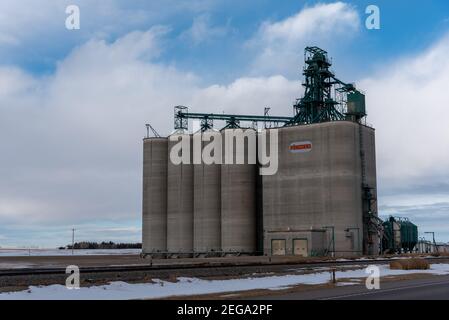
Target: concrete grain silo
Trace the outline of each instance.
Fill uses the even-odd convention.
[[[187,162],[179,164],[173,163],[170,154],[175,146],[179,146],[180,142],[171,140],[184,138],[187,143],[187,148],[192,150],[192,136],[184,134],[173,134],[169,139],[168,145],[167,174],[167,249],[170,257],[178,258],[185,257],[191,257],[193,252],[193,191],[194,187],[193,180],[193,168],[191,152],[185,148],[185,143],[179,155],[185,152],[184,157],[188,152]]]
[[[235,253],[251,254],[256,252],[256,199],[257,165],[248,163],[248,139],[244,146],[245,164],[236,164],[236,158],[232,164],[223,163],[221,167],[221,245],[223,251],[230,254]],[[231,129],[223,129],[224,152],[223,157],[232,150],[225,148],[226,143],[229,143],[229,135],[233,130]],[[237,153],[235,142],[233,146],[234,153]],[[255,131],[251,130],[255,137]]]
[[[211,255],[221,250],[221,167],[220,163],[206,163],[201,160],[201,164],[194,164],[194,251],[199,255]],[[217,149],[209,149],[208,146],[211,147],[214,140],[217,136],[220,137],[220,132],[206,131],[201,136],[204,141],[200,143],[203,150],[209,154],[215,156],[214,151],[217,150],[217,156],[221,159],[221,148]]]
[[[167,162],[168,138],[146,138],[143,143],[143,217],[142,250],[144,254],[149,254],[158,257],[164,257],[164,253],[167,249]]]
[[[264,244],[265,254],[310,255],[334,254],[339,255],[358,255],[363,251],[363,234],[364,230],[362,184],[364,178],[375,192],[376,187],[374,145],[374,129],[349,121],[336,121],[323,123],[279,128],[279,168],[277,174],[263,177],[263,215],[265,239]],[[362,173],[361,146],[360,136],[370,137],[365,143],[364,149],[370,149],[366,152],[365,163],[366,171]]]
[[[265,108],[264,116],[227,114],[191,113],[183,106],[175,107],[175,133],[171,138],[187,137],[182,145],[188,154],[183,153],[185,163],[171,162],[172,148],[179,149],[179,142],[165,139],[146,139],[144,143],[144,161],[143,252],[162,252],[166,249],[171,257],[211,256],[213,252],[219,251],[228,255],[263,253],[267,255],[328,256],[347,256],[378,253],[380,245],[379,236],[383,229],[377,214],[375,130],[366,125],[365,95],[352,84],[340,81],[331,70],[332,62],[325,51],[317,47],[307,47],[305,51],[304,82],[304,94],[294,104],[294,114],[290,117],[269,115],[270,108]],[[208,147],[208,143],[193,143],[193,137],[185,134],[189,119],[198,120],[205,135],[211,134],[214,121],[225,121],[227,126],[220,132],[222,165],[193,162],[193,146]],[[235,129],[249,124],[263,124],[269,130],[277,130],[267,142],[270,158],[277,154],[278,167],[271,175],[259,176],[259,166],[255,160],[257,135],[255,130]],[[229,154],[235,155],[229,160]]]

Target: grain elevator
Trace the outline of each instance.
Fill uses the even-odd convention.
[[[375,138],[375,130],[366,123],[365,96],[351,84],[342,82],[330,71],[331,63],[326,51],[316,47],[307,47],[305,51],[304,82],[304,95],[294,103],[294,116],[271,116],[267,109],[263,116],[245,115],[192,113],[184,106],[175,107],[175,132],[169,137],[148,137],[144,139],[143,184],[143,254],[161,258],[207,257],[242,255],[348,256],[379,253],[381,220],[377,217],[377,201]],[[269,150],[271,159],[276,159],[276,170],[269,174],[262,174],[261,150]],[[201,129],[197,132],[188,132],[188,124],[191,119],[198,120]],[[202,150],[217,161],[209,162],[195,156],[195,150]],[[225,123],[222,130],[214,130],[214,121]],[[185,160],[181,163],[172,160],[175,156]],[[235,132],[244,133],[240,141]],[[232,153],[232,160],[226,157]],[[239,152],[244,156],[239,160]]]

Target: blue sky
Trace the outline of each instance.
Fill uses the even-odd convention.
[[[441,240],[449,241],[449,131],[446,127],[449,99],[446,88],[449,78],[449,3],[445,1],[290,1],[246,0],[140,1],[109,0],[99,1],[3,0],[0,5],[0,140],[3,155],[0,160],[0,246],[58,246],[70,242],[70,228],[77,227],[81,240],[140,241],[141,165],[141,138],[144,132],[143,124],[149,121],[163,134],[171,131],[173,105],[186,104],[198,111],[261,113],[266,105],[273,107],[273,113],[290,114],[292,101],[301,95],[300,81],[304,46],[317,44],[330,52],[338,78],[355,83],[367,94],[369,119],[377,130],[379,201],[380,214],[407,216],[418,223],[423,231],[436,231]],[[65,28],[65,7],[70,4],[78,4],[81,11],[81,30],[70,31]],[[381,30],[365,29],[365,8],[372,3],[380,7]]]
[[[96,15],[105,7],[92,8],[88,1],[78,1],[83,16],[82,21],[83,27],[80,31],[72,32],[61,27],[65,19],[64,4],[50,9],[48,19],[54,20],[53,25],[59,24],[60,26],[40,30],[37,34],[30,34],[19,46],[2,46],[0,50],[3,63],[18,65],[35,74],[46,74],[54,71],[58,62],[65,57],[76,47],[97,36],[108,41],[113,41],[131,31],[138,30],[147,30],[155,25],[165,25],[172,28],[165,40],[166,50],[160,58],[161,62],[174,65],[184,71],[194,71],[206,79],[213,78],[214,82],[225,83],[231,81],[242,73],[248,66],[251,55],[241,51],[242,44],[253,36],[262,23],[269,21],[280,21],[298,12],[305,7],[310,7],[317,3],[313,1],[286,1],[279,2],[264,0],[226,1],[193,1],[193,5],[186,1],[172,1],[176,4],[170,11],[170,5],[164,5],[162,1],[134,1],[131,5],[124,1],[106,2],[115,4],[118,16],[120,10],[131,17],[133,13],[140,15],[138,19],[123,21],[112,14],[102,13],[99,22]],[[347,71],[353,73],[391,60],[406,53],[412,54],[424,49],[439,37],[449,26],[449,4],[444,1],[434,1],[426,3],[417,1],[396,0],[375,2],[381,9],[381,18],[382,28],[379,32],[362,28],[355,33],[353,40],[342,46],[337,45],[333,52],[333,57],[342,57],[339,65],[343,70],[347,70],[346,61],[351,61],[354,70]],[[210,28],[227,29],[225,35],[214,37],[194,44],[180,35],[190,28],[195,19],[201,20],[202,16]],[[365,9],[373,1],[345,1],[353,6],[362,19],[366,17]],[[39,3],[47,3],[52,1],[28,1],[39,11]],[[319,1],[318,3],[332,3],[335,1]],[[34,22],[29,21],[31,29]],[[158,14],[162,7],[164,12]]]

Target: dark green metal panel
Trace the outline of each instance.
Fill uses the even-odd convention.
[[[401,220],[401,240],[403,249],[410,251],[415,247],[418,241],[418,237],[417,226],[407,220]]]
[[[349,115],[353,115],[359,118],[366,116],[365,97],[366,96],[358,91],[350,92],[347,96],[347,114]]]

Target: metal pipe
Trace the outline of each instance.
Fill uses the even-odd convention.
[[[202,113],[198,113],[180,112],[176,115],[183,118],[196,119],[202,119],[206,118],[214,120],[228,120],[251,121],[265,121],[282,122],[286,122],[290,121],[293,117],[279,116],[272,116],[242,115],[224,114]]]
[[[328,229],[332,229],[332,246],[333,248],[332,253],[332,257],[335,257],[335,227],[333,226],[326,226],[323,228]]]

